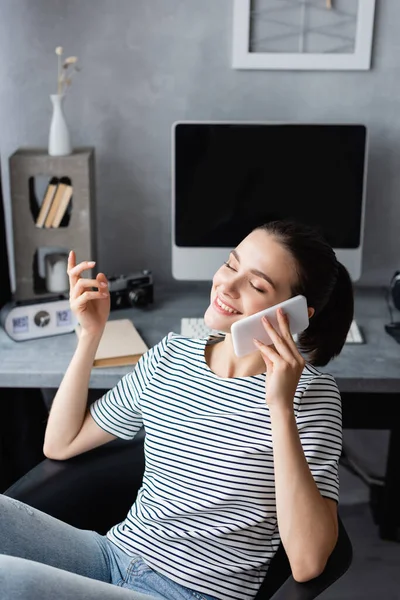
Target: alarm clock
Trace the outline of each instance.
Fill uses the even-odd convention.
[[[30,340],[44,337],[73,332],[77,324],[77,321],[69,306],[69,300],[61,296],[57,296],[57,298],[41,300],[15,301],[7,303],[0,311],[0,322],[2,326],[11,339],[18,341]]]

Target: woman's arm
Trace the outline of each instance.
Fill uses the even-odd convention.
[[[100,273],[93,279],[82,278],[82,273],[95,266],[95,261],[84,261],[77,265],[75,251],[70,251],[68,259],[68,272],[70,287],[70,306],[81,327],[81,333],[76,350],[54,399],[51,409],[46,429],[43,452],[47,456],[53,458],[64,457],[66,449],[76,437],[81,429],[85,418],[90,375],[94,359],[110,310],[110,299],[108,291],[108,283],[104,274]]]
[[[45,433],[43,452],[48,458],[59,459],[69,458],[68,448],[78,435],[84,422],[87,409],[87,400],[90,376],[96,351],[102,334],[92,335],[82,332],[75,352],[54,399],[51,408]],[[100,445],[109,441],[114,438],[97,426],[93,426],[94,433],[93,445]],[[90,446],[90,440],[85,444]]]
[[[287,319],[280,309],[277,314],[280,331],[279,335],[269,322],[264,320],[265,327],[275,346],[267,346],[254,340],[265,361],[267,369],[266,384],[266,401],[270,412],[273,446],[276,496],[277,516],[280,536],[291,566],[293,577],[300,583],[316,577],[324,570],[327,561],[336,544],[338,533],[337,513],[333,510],[332,501],[325,499],[321,494],[311,472],[304,453],[294,412],[293,402],[299,380],[305,366],[305,361],[299,352],[290,332]],[[332,444],[338,445],[336,439]],[[316,431],[322,428],[317,426]]]
[[[279,532],[290,563],[294,579],[303,582],[316,577],[324,570],[327,561],[336,544],[338,536],[338,526],[335,501],[322,497],[312,475],[304,454],[299,435],[293,409],[289,410],[280,406],[271,406],[270,411],[272,430],[274,461],[276,502]]]

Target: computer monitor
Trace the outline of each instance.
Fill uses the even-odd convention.
[[[211,280],[215,272],[227,258],[230,251],[255,227],[271,220],[290,219],[318,226],[335,251],[338,258],[346,267],[355,282],[361,275],[367,151],[367,130],[363,124],[289,124],[265,122],[199,122],[187,121],[175,123],[172,129],[172,270],[175,280]]]

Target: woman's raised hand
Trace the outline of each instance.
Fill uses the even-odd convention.
[[[277,332],[267,318],[263,316],[263,324],[269,336],[273,342],[273,346],[264,344],[258,340],[253,340],[260,351],[267,368],[266,384],[266,399],[267,403],[270,407],[275,406],[293,411],[293,401],[299,380],[305,365],[305,360],[298,349],[290,331],[289,322],[287,317],[280,307],[277,311],[277,319],[279,327],[279,332]]]
[[[82,278],[81,275],[85,270],[90,269],[95,265],[95,261],[86,261],[76,264],[76,256],[74,251],[70,251],[68,259],[68,273],[70,285],[70,307],[80,324],[82,331],[96,335],[101,335],[109,316],[110,308],[110,298],[107,277],[102,273],[97,274],[96,279],[90,279]],[[94,286],[99,291],[93,291]]]

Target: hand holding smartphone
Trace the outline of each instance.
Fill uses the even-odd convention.
[[[278,308],[282,308],[289,321],[289,327],[292,335],[299,333],[305,330],[309,324],[307,302],[305,297],[300,294],[285,301],[242,319],[234,323],[231,328],[231,333],[235,354],[239,357],[244,356],[257,350],[252,338],[255,338],[267,345],[274,344],[267,333],[262,322],[262,317],[266,316],[274,328],[279,332],[279,327],[276,312]]]

